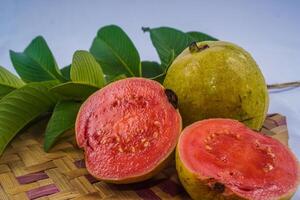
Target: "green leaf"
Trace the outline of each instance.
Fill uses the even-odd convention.
[[[152,28],[154,29],[146,28],[141,28],[146,32],[150,32],[150,36],[152,43],[156,49],[157,52],[161,61],[161,65],[164,70],[166,71],[167,69],[176,57],[192,42],[192,39],[185,33],[176,29],[175,29],[168,27],[160,27],[158,28]]]
[[[64,67],[61,69],[60,70],[63,76],[66,80],[71,80],[70,77],[70,73],[71,65],[71,64]]]
[[[104,75],[100,66],[94,58],[89,52],[79,50],[81,51],[76,51],[73,56],[73,59],[70,72],[70,77],[72,81],[77,82],[84,83],[97,87],[102,88],[105,84],[105,80]]]
[[[12,51],[10,51],[10,56],[12,63],[18,74],[19,74],[23,81],[28,82],[37,82],[47,80],[52,80],[55,78],[48,73],[45,73],[44,69],[40,67],[40,65],[32,59],[23,53],[19,53]]]
[[[154,78],[161,75],[163,72],[164,74],[164,70],[159,63],[152,61],[142,61],[142,73],[143,77],[148,78]]]
[[[14,67],[22,79],[26,82],[35,82],[51,80],[55,80],[65,81],[61,74],[59,70],[53,55],[43,37],[39,36],[34,39],[22,53],[18,53],[10,50],[10,57]]]
[[[7,145],[19,131],[23,129],[26,125],[43,113],[47,112],[48,110],[52,109],[57,101],[57,96],[52,94],[49,89],[59,82],[56,81],[49,81],[51,82],[30,83],[24,86],[13,91],[4,97],[0,101],[0,156]]]
[[[47,153],[51,147],[52,147],[62,134],[71,129],[74,128],[77,114],[82,103],[78,102],[70,101],[61,101],[56,104],[53,113],[49,121],[45,132],[44,149]]]
[[[87,98],[93,93],[98,90],[100,89],[97,87],[82,83],[70,82],[66,82],[68,83],[64,83],[57,85],[50,89],[53,92],[58,94],[63,98],[61,99],[84,100]]]
[[[4,67],[0,66],[0,98],[4,96],[15,89],[23,86],[25,83],[15,75],[10,72],[6,69]]]
[[[187,32],[187,34],[191,37],[193,41],[197,42],[208,41],[215,41],[219,40],[207,34],[201,32],[191,31],[192,32]]]
[[[141,76],[141,67],[140,58],[137,50],[133,43],[123,30],[119,27],[114,25],[110,25],[102,28],[98,31],[97,35],[92,44],[90,51],[101,65],[103,70],[106,75],[113,75],[113,76],[117,75],[124,74],[128,77],[133,76]]]
[[[107,83],[109,83],[119,80],[127,78],[127,76],[123,74],[115,76],[113,76],[105,75],[105,76]]]

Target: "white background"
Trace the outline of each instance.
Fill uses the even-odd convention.
[[[36,35],[42,35],[47,41],[60,67],[64,66],[70,63],[74,51],[80,49],[88,49],[98,29],[102,26],[110,24],[116,24],[122,27],[133,40],[143,60],[158,60],[158,56],[151,44],[148,34],[144,34],[141,30],[142,26],[156,27],[161,26],[168,26],[175,27],[184,31],[196,30],[208,33],[222,40],[230,41],[238,44],[250,52],[262,69],[268,83],[273,83],[300,80],[300,1],[258,0],[244,1],[240,0],[208,1],[189,1],[185,0],[179,1],[159,0],[144,1],[140,0],[80,1],[70,0],[32,1],[0,0],[0,65],[14,71],[11,64],[8,53],[9,49],[17,51],[22,51]],[[290,146],[300,159],[300,88],[278,93],[271,93],[270,113],[278,112],[287,116],[290,136]],[[300,190],[293,199],[300,199]]]

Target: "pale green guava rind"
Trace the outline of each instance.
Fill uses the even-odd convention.
[[[259,130],[261,128],[267,112],[269,99],[267,87],[263,76],[258,66],[250,54],[241,48],[231,43],[219,41],[203,42],[196,44],[200,47],[207,44],[210,47],[200,52],[190,53],[188,48],[177,57],[168,70],[164,83],[165,88],[171,89],[177,94],[179,102],[179,109],[183,119],[184,127],[196,121],[209,118],[229,118],[236,119],[244,123],[249,127],[255,130]]]
[[[192,199],[197,200],[201,199],[202,200],[244,200],[244,198],[238,196],[232,193],[231,195],[224,196],[224,195],[215,191],[210,187],[207,184],[207,180],[210,178],[205,177],[201,177],[189,171],[184,165],[180,158],[178,148],[177,146],[176,151],[176,171],[177,169],[179,179],[181,183],[187,192],[191,197]],[[227,187],[226,190],[228,190]]]

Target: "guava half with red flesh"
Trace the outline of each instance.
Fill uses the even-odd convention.
[[[181,129],[181,118],[179,113],[176,108],[177,102],[177,96],[170,90],[166,90],[158,82],[142,78],[129,78],[114,82],[101,89],[88,98],[81,107],[77,117],[75,129],[76,133],[76,139],[79,146],[85,150],[85,160],[87,169],[94,177],[108,182],[119,183],[128,183],[140,181],[150,178],[158,172],[166,163],[169,157],[175,148]]]
[[[182,184],[193,199],[203,199],[207,200],[214,199],[243,199],[260,200],[289,199],[297,189],[299,178],[299,166],[296,158],[290,150],[277,140],[253,131],[240,122],[229,119],[209,119],[207,120],[199,121],[185,128],[180,136],[176,151],[176,167]]]

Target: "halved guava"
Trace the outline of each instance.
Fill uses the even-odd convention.
[[[176,167],[182,184],[193,199],[203,199],[207,200],[214,199],[240,199],[263,200],[288,199],[293,195],[297,188],[299,177],[299,166],[296,158],[290,150],[277,140],[253,131],[240,122],[229,119],[209,119],[194,123],[183,130],[178,143],[176,151]]]
[[[108,182],[119,183],[128,183],[140,181],[150,178],[154,175],[166,164],[169,157],[175,148],[181,129],[181,118],[177,109],[177,96],[170,90],[166,90],[158,82],[142,78],[127,78],[110,84],[95,93],[86,100],[80,109],[77,117],[75,129],[76,133],[76,139],[79,146],[85,150],[85,160],[87,169],[94,177]]]

